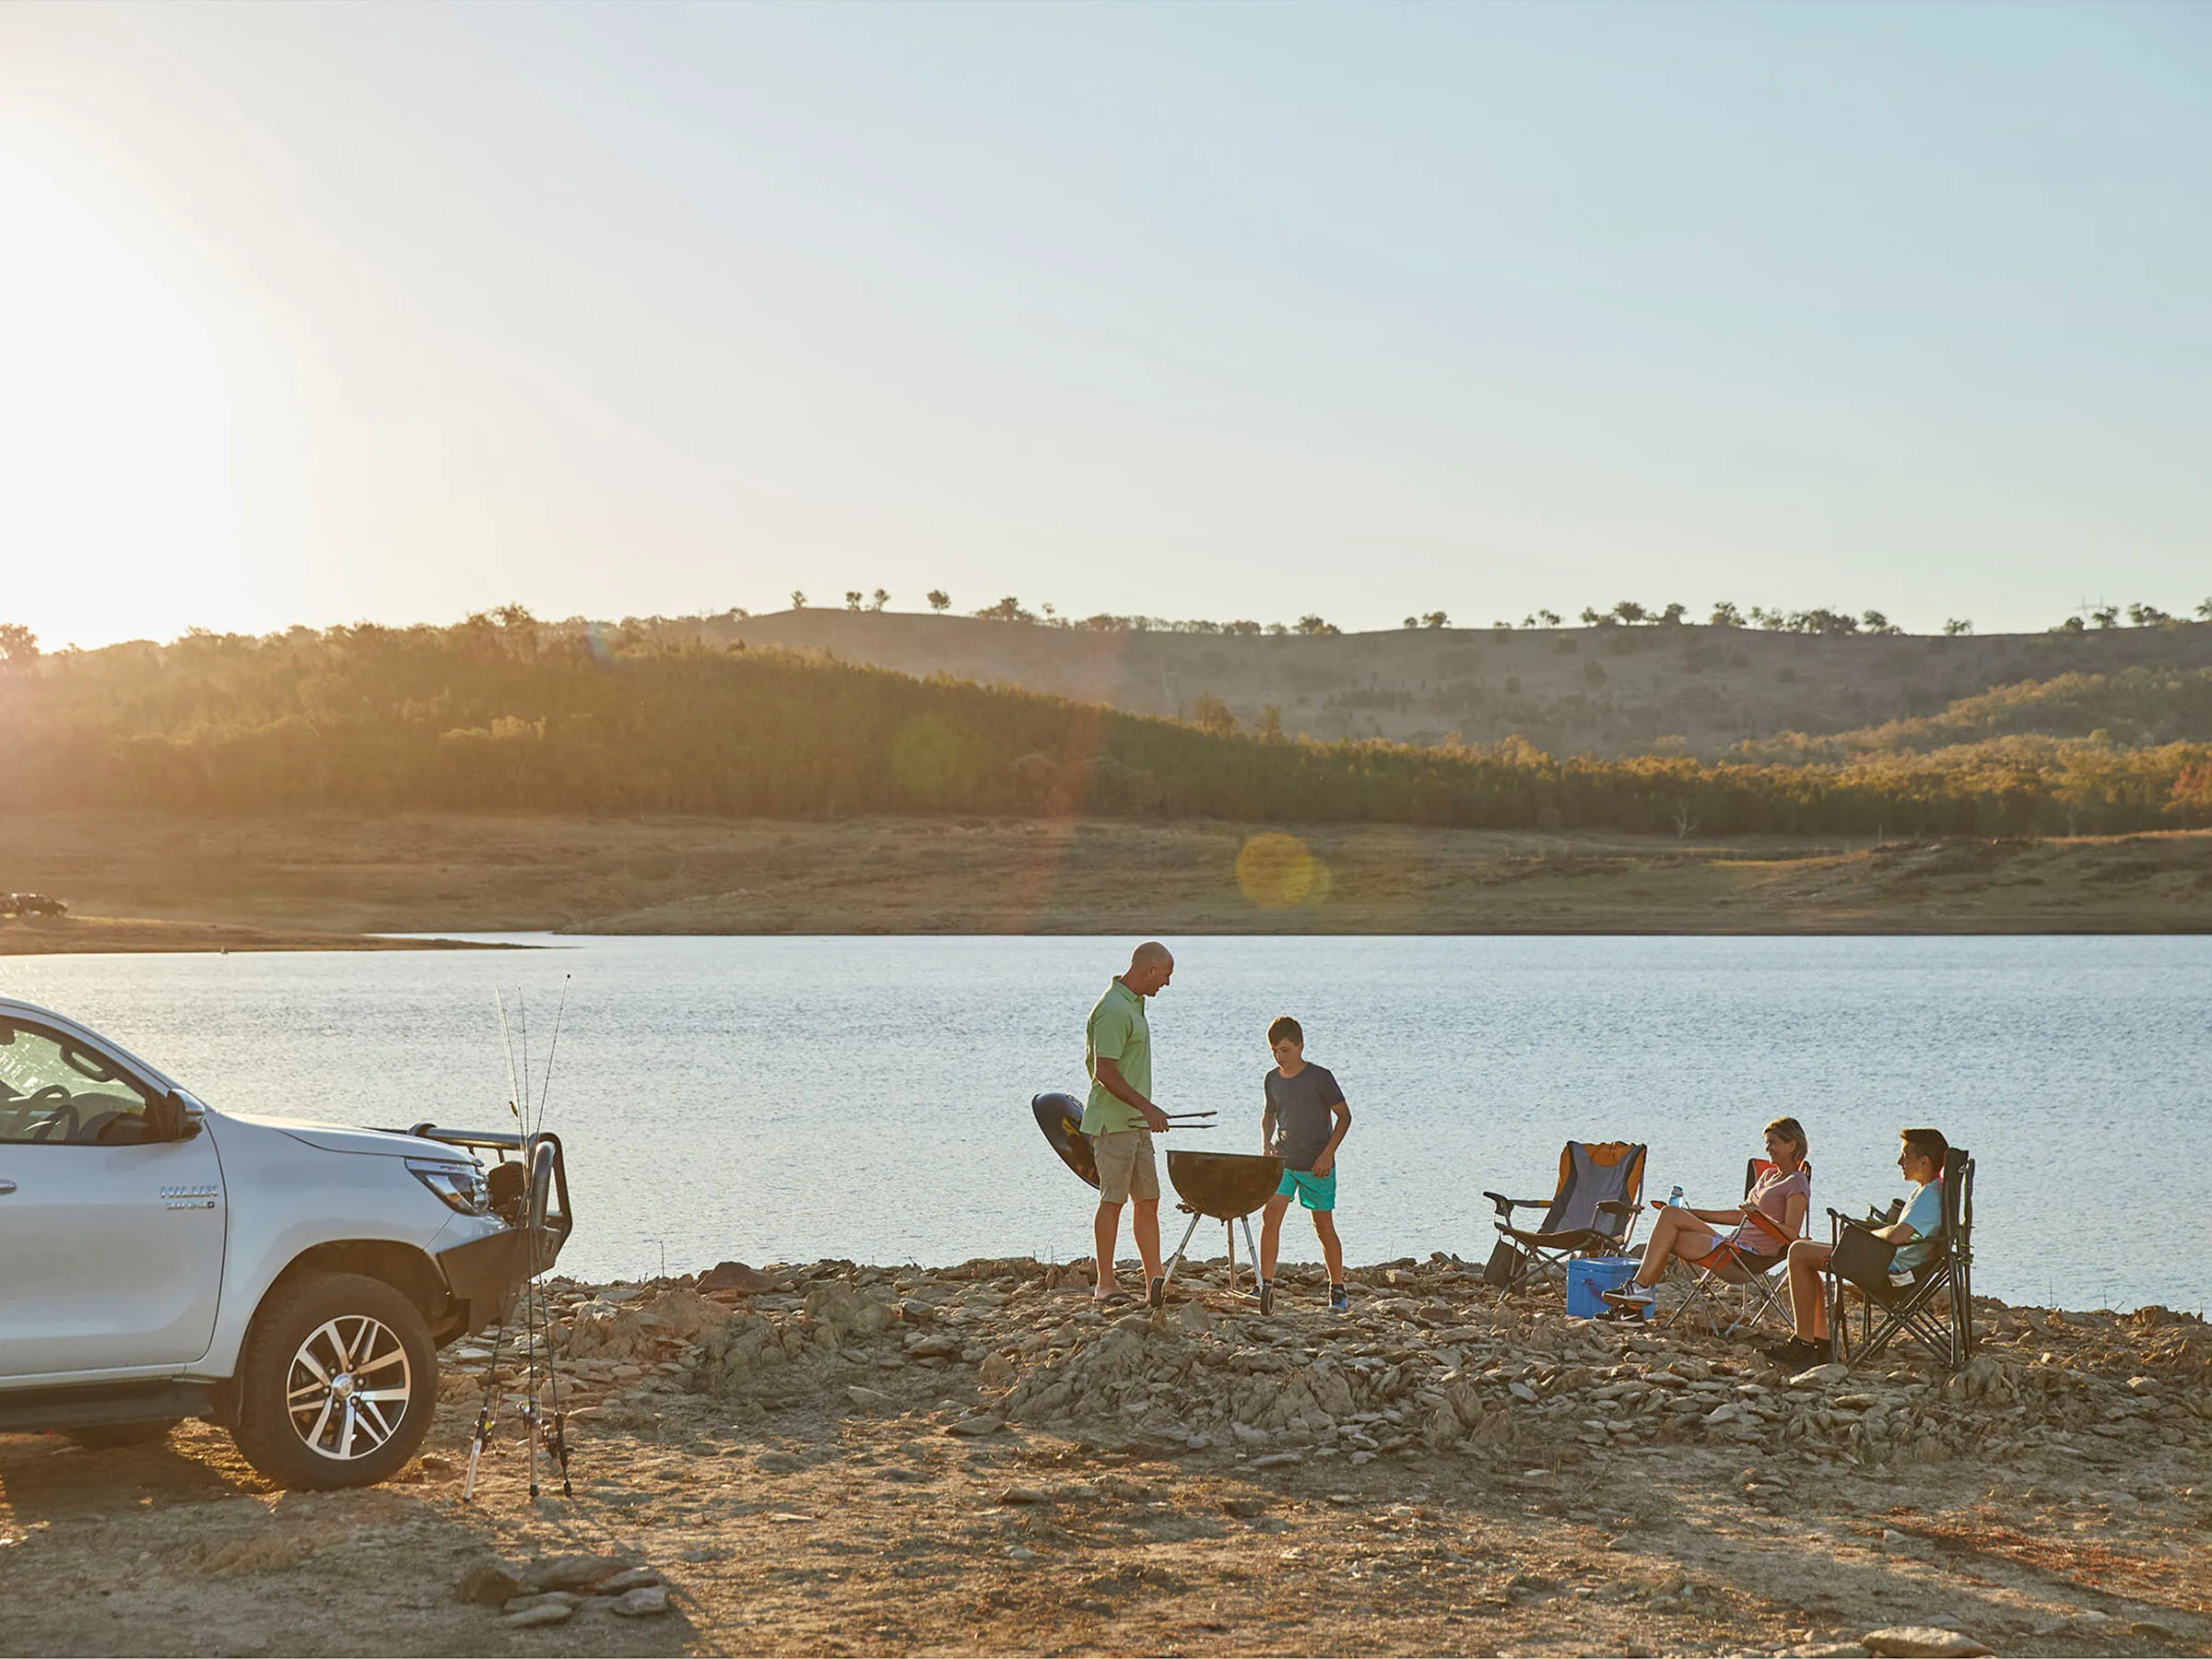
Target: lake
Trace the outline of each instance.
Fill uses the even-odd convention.
[[[1732,1204],[1768,1117],[1796,1114],[1812,1137],[1817,1233],[1830,1204],[1854,1212],[1898,1191],[1895,1131],[1930,1124],[1978,1155],[1976,1288],[2015,1302],[2206,1308],[2212,1213],[2196,1194],[2212,1080],[2212,938],[2018,937],[1246,937],[1178,939],[1175,981],[1151,1006],[1159,1098],[1169,1110],[1218,1109],[1224,1127],[1169,1144],[1255,1151],[1267,1020],[1288,1011],[1305,1024],[1309,1056],[1337,1073],[1356,1116],[1340,1168],[1339,1225],[1354,1264],[1442,1250],[1479,1261],[1494,1239],[1484,1191],[1549,1192],[1564,1139],[1632,1138],[1651,1144],[1650,1196],[1683,1184],[1692,1204]],[[566,1142],[580,1226],[561,1265],[582,1277],[630,1277],[735,1259],[947,1263],[1000,1253],[1065,1260],[1088,1254],[1092,1194],[1059,1165],[1030,1121],[1032,1093],[1080,1088],[1084,1017],[1126,955],[1129,941],[1057,937],[561,937],[547,951],[0,958],[0,989],[88,1021],[222,1108],[371,1124],[505,1125],[508,1073],[493,991],[523,1007],[534,1077],[541,1077],[564,975],[570,990],[547,1119]],[[1316,1260],[1310,1228],[1295,1214],[1285,1228],[1286,1257]],[[2171,1152],[2180,1179],[2155,1175]]]

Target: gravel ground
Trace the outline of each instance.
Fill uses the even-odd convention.
[[[2212,1653],[2212,1330],[2193,1316],[2078,1314],[1978,1303],[1983,1350],[1958,1379],[1901,1362],[1848,1374],[1775,1372],[1745,1340],[1573,1322],[1544,1293],[1501,1302],[1462,1264],[1440,1259],[1357,1271],[1350,1315],[1328,1315],[1319,1282],[1292,1276],[1272,1318],[1228,1297],[1212,1267],[1159,1313],[1092,1310],[1080,1271],[1005,1260],[933,1271],[827,1263],[772,1268],[761,1295],[703,1294],[691,1281],[555,1288],[553,1338],[571,1394],[573,1496],[527,1497],[524,1451],[510,1416],[468,1507],[459,1491],[488,1343],[450,1349],[436,1432],[401,1480],[362,1493],[277,1494],[262,1485],[217,1430],[188,1423],[159,1445],[93,1453],[53,1437],[0,1437],[0,1652],[249,1653],[1169,1652]]]

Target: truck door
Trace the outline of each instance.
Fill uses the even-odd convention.
[[[153,1143],[144,1139],[151,1089],[69,1038],[12,1021],[0,1021],[0,1377],[13,1378],[186,1366],[205,1355],[212,1337],[223,1262],[226,1208],[218,1152],[209,1135]]]

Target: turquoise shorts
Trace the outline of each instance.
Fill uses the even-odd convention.
[[[1277,1192],[1277,1195],[1286,1197],[1295,1194],[1308,1211],[1325,1212],[1334,1211],[1337,1173],[1333,1167],[1326,1176],[1317,1176],[1310,1171],[1286,1171]]]

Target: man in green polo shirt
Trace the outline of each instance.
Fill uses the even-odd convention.
[[[1112,982],[1090,1013],[1086,1029],[1086,1068],[1092,1081],[1080,1127],[1092,1145],[1100,1179],[1100,1199],[1094,1220],[1097,1268],[1095,1301],[1127,1301],[1116,1288],[1114,1261],[1122,1206],[1133,1202],[1132,1234],[1146,1274],[1147,1303],[1157,1308],[1164,1300],[1158,1211],[1160,1188],[1150,1136],[1169,1127],[1167,1115],[1151,1102],[1151,1048],[1144,1004],[1169,983],[1174,963],[1165,946],[1151,940],[1135,947],[1128,970]]]

